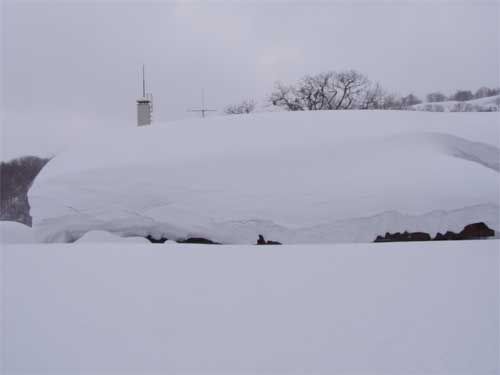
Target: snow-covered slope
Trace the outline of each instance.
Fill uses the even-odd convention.
[[[73,241],[89,230],[106,230],[122,235],[151,235],[177,239],[190,236],[205,237],[223,243],[253,243],[260,232],[270,239],[288,243],[358,241],[372,241],[376,234],[404,229],[429,231],[458,230],[469,222],[483,221],[495,229],[499,229],[499,117],[497,113],[464,114],[460,113],[440,114],[420,112],[376,111],[320,111],[299,113],[275,113],[223,117],[158,124],[145,128],[132,128],[119,134],[104,135],[57,156],[42,170],[29,193],[35,227],[43,241]]]
[[[303,374],[328,375],[355,374],[390,375],[491,375],[499,373],[499,240],[400,244],[294,245],[263,247],[250,246],[105,244],[59,245],[17,245],[0,248],[3,261],[3,368],[5,375],[24,374],[176,374],[189,375],[223,374],[242,375]]]
[[[500,95],[487,97],[465,101],[454,101],[434,102],[430,102],[418,104],[411,107],[412,109],[420,111],[441,112],[477,112],[500,111]]]
[[[75,242],[80,244],[99,243],[126,243],[130,244],[133,243],[144,244],[150,242],[146,238],[140,237],[120,237],[111,233],[104,231],[95,230],[86,233]]]
[[[32,243],[36,242],[36,238],[35,233],[32,228],[31,228],[26,225],[17,222],[5,221],[0,221],[0,243],[6,244],[23,243]]]

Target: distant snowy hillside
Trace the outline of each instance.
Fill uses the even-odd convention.
[[[452,101],[423,103],[415,105],[411,107],[414,110],[420,111],[441,112],[496,112],[500,111],[500,95],[487,97],[475,99],[468,101]]]
[[[363,242],[372,241],[377,234],[401,229],[431,231],[459,230],[466,224],[482,220],[495,229],[499,229],[499,113],[464,114],[460,113],[441,114],[398,111],[320,111],[295,113],[286,112],[221,117],[159,124],[144,128],[132,128],[116,134],[102,136],[57,156],[42,170],[29,193],[35,228],[42,241],[74,241],[90,230],[107,230],[122,236],[151,236],[172,238],[203,237],[224,243],[254,243],[261,232],[269,239],[286,243]]]

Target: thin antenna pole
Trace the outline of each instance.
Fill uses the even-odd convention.
[[[147,96],[146,95],[145,84],[145,68],[144,63],[142,67],[143,89],[143,97]]]
[[[201,91],[202,97],[202,113],[201,111],[202,115],[202,118],[206,117],[205,116],[205,95],[204,88],[202,88],[202,93]]]

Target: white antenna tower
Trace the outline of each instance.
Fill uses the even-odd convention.
[[[152,120],[153,102],[153,97],[151,93],[146,93],[145,68],[143,63],[142,70],[142,96],[137,99],[137,125],[142,126],[151,125]]]

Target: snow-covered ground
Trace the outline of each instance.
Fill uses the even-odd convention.
[[[2,247],[3,313],[3,374],[135,374],[369,374],[398,375],[430,374],[491,375],[499,373],[499,240],[425,243],[257,246],[87,244],[11,245]]]
[[[412,109],[419,111],[444,112],[473,112],[496,111],[500,111],[500,95],[487,97],[465,101],[455,101],[433,102],[428,102],[419,104],[412,106]]]
[[[499,229],[499,190],[500,130],[498,113],[430,113],[410,111],[318,111],[298,113],[288,112],[219,117],[173,122],[100,135],[56,156],[40,173],[29,193],[35,229],[41,241],[74,241],[90,230],[106,230],[122,236],[163,236],[168,238],[205,237],[223,243],[254,243],[261,232],[269,239],[289,243],[367,242],[387,231],[418,230],[432,233],[449,230],[459,231],[468,223],[483,221],[495,230]]]
[[[144,244],[147,243],[151,243],[146,238],[142,237],[121,237],[106,231],[100,231],[94,230],[96,231],[91,231],[86,233],[75,242],[79,244],[98,243],[140,243]]]
[[[0,221],[0,244],[5,244],[28,243],[33,243],[37,242],[36,237],[34,230],[26,225],[20,223],[7,221]]]

